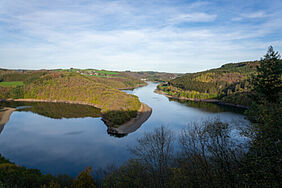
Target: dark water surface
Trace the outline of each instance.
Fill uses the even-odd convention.
[[[17,111],[15,111],[11,114],[10,119],[5,125],[0,135],[0,154],[19,165],[40,169],[43,173],[76,175],[86,167],[91,166],[95,169],[112,164],[120,165],[129,159],[130,155],[127,148],[136,143],[136,138],[141,137],[144,133],[162,125],[167,127],[174,131],[177,136],[183,128],[189,126],[189,122],[200,122],[207,119],[218,118],[224,121],[230,122],[234,128],[232,133],[235,138],[238,135],[237,124],[249,123],[244,118],[242,109],[214,104],[171,100],[164,96],[153,92],[158,84],[149,82],[150,85],[125,92],[132,94],[137,95],[141,101],[149,105],[153,110],[151,117],[135,132],[120,138],[111,136],[107,134],[107,128],[101,119],[99,109],[85,106],[60,104],[44,104],[40,103],[35,105],[21,104],[6,104],[0,103],[2,107],[7,106],[17,107]],[[21,106],[29,106],[27,108]]]

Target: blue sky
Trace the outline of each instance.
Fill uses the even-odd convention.
[[[66,68],[92,68],[114,70],[148,70],[172,72],[195,72],[217,67],[226,63],[260,59],[266,52],[268,46],[272,44],[276,51],[282,52],[282,4],[280,0],[223,0],[207,1],[161,0],[120,0],[112,1],[102,0],[98,1],[92,0],[0,0],[0,67],[5,68],[37,69]]]

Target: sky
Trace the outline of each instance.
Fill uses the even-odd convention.
[[[282,52],[282,0],[211,0],[207,1],[173,0],[59,0],[0,0],[0,67],[14,69],[43,69],[66,68],[90,68],[111,70],[152,71],[179,72],[179,73],[196,72],[218,67],[227,63],[261,59],[266,52],[269,45],[273,46],[275,51]]]

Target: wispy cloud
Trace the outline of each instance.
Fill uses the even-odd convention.
[[[237,17],[231,19],[234,21],[240,21],[244,19],[258,19],[265,18],[270,16],[270,14],[267,14],[263,11],[256,11],[258,12],[243,13],[239,15],[241,16]]]
[[[191,22],[210,22],[215,20],[216,19],[216,15],[215,14],[211,14],[210,16],[210,14],[198,12],[199,13],[182,14],[178,15],[171,19],[169,21],[173,23]]]
[[[20,0],[11,1],[3,0],[0,4],[0,67],[13,68],[53,68],[66,67],[95,68],[121,70],[152,70],[182,72],[191,72],[216,67],[226,62],[259,59],[264,53],[268,45],[274,44],[278,51],[282,49],[281,31],[282,27],[281,14],[278,10],[272,14],[265,13],[277,9],[277,6],[264,11],[258,11],[245,14],[239,10],[234,11],[232,15],[224,14],[220,10],[229,8],[229,4],[219,5],[210,2],[206,2],[166,1],[75,1],[71,2],[64,0],[43,2],[35,0],[28,1]],[[234,21],[234,16],[243,19],[260,20],[255,23],[243,23]],[[234,23],[229,21],[233,19]]]

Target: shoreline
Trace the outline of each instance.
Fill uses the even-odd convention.
[[[149,84],[146,83],[144,84],[140,84],[134,87],[122,88],[116,88],[119,90],[131,90],[141,87],[147,86]]]
[[[9,120],[11,115],[16,109],[15,108],[7,107],[2,108],[4,109],[0,109],[0,135],[2,131],[3,130],[5,125]]]
[[[53,100],[37,99],[0,99],[0,102],[10,101],[21,102],[42,102],[57,103],[75,104],[85,105],[92,106],[96,108],[97,108],[101,109],[98,106],[91,103],[89,103],[78,101],[73,101],[57,100]]]
[[[216,103],[222,105],[230,106],[240,108],[248,109],[248,107],[243,105],[228,103],[222,101],[217,99],[197,99],[193,98],[179,97],[169,95],[166,93],[158,89],[155,89],[154,91],[155,93],[160,94],[172,99],[185,100],[197,102],[201,102]]]
[[[141,106],[137,113],[137,116],[122,124],[117,127],[112,126],[108,126],[108,130],[106,131],[110,134],[115,135],[126,135],[130,133],[134,132],[139,128],[140,128],[142,124],[148,120],[152,113],[152,108],[145,104],[146,103],[141,103]],[[106,122],[105,123],[106,125]]]
[[[141,102],[141,106],[137,112],[137,116],[134,118],[132,118],[128,121],[127,121],[120,125],[116,128],[112,126],[109,126],[113,123],[107,119],[103,117],[103,113],[101,113],[102,120],[108,128],[108,133],[115,134],[127,134],[136,131],[150,116],[152,112],[152,108],[151,108],[147,105],[146,104]],[[98,106],[90,103],[75,101],[54,100],[32,99],[0,99],[0,102],[10,101],[21,102],[34,102],[59,103],[76,104],[92,106],[100,109]]]

